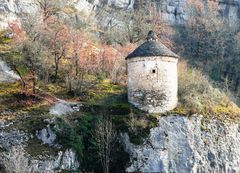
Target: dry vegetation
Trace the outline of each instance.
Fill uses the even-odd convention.
[[[179,106],[174,111],[184,114],[194,114],[192,113],[201,114],[216,118],[220,118],[233,119],[235,120],[240,118],[240,108],[230,99],[230,95],[226,95],[224,91],[220,89],[215,87],[211,80],[206,77],[201,71],[194,69],[188,68],[186,62],[180,62],[179,65]]]
[[[239,49],[239,30],[238,26],[229,27],[227,21],[222,18],[218,8],[218,2],[214,1],[188,0],[185,11],[189,13],[189,17],[184,26],[177,28],[177,33],[174,37],[175,42],[175,46],[184,58],[188,60],[188,62],[192,67],[200,69],[204,74],[217,83],[220,88],[224,88],[228,81],[228,89],[232,91],[235,97],[239,97],[239,88],[240,84],[239,69]],[[206,3],[208,5],[206,8]]]
[[[39,1],[42,12],[39,16],[34,16],[40,19],[32,21],[29,15],[23,23],[22,29],[17,23],[10,23],[9,29],[14,35],[13,40],[4,36],[5,32],[0,32],[1,53],[3,58],[15,71],[21,77],[21,81],[14,84],[1,84],[0,90],[2,111],[6,107],[10,109],[23,109],[27,107],[35,107],[54,102],[55,97],[87,102],[91,104],[103,104],[115,97],[122,99],[126,93],[126,66],[124,58],[136,45],[135,43],[142,39],[150,28],[154,28],[157,32],[162,42],[170,47],[174,47],[188,57],[191,57],[189,61],[191,65],[200,65],[207,64],[204,72],[211,70],[214,63],[218,65],[223,63],[225,49],[229,39],[224,36],[226,30],[225,29],[224,21],[213,17],[216,13],[216,7],[214,3],[210,3],[211,14],[205,10],[204,5],[199,1],[193,1],[189,0],[188,2],[190,17],[184,29],[174,33],[172,28],[162,21],[153,7],[147,3],[147,5],[138,9],[136,13],[132,12],[128,14],[124,11],[118,13],[105,6],[96,14],[99,20],[103,19],[107,12],[113,13],[112,17],[123,21],[124,25],[120,32],[118,27],[114,26],[110,26],[111,29],[100,34],[100,37],[96,37],[96,30],[89,30],[85,28],[85,25],[76,27],[74,24],[60,20],[54,13],[60,10],[59,5],[51,1]],[[180,63],[179,68],[179,106],[174,111],[183,114],[188,114],[197,113],[207,115],[224,115],[231,118],[238,117],[239,113],[238,107],[234,104],[222,90],[215,88],[208,78],[199,71],[195,69],[188,68],[185,63]],[[216,72],[215,75],[221,76],[221,80],[226,78],[231,81],[228,75],[228,70],[219,66],[220,71]],[[127,18],[131,18],[136,25],[134,27],[128,24]],[[153,12],[142,17],[143,12],[148,10],[149,7]],[[184,47],[176,46],[179,40]],[[99,28],[102,32],[103,27],[99,23]],[[169,40],[176,37],[176,41]],[[237,88],[237,81],[234,86]],[[109,42],[112,37],[113,41]],[[222,75],[223,71],[227,72]],[[116,34],[121,33],[121,36]]]

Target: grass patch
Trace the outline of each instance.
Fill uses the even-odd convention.
[[[7,37],[6,36],[7,32],[3,30],[1,30],[0,33],[0,52],[7,51],[10,49],[9,43],[11,42],[11,39]]]
[[[21,90],[21,84],[18,82],[14,82],[16,83],[0,83],[0,98],[6,98],[12,95],[13,94],[19,93]]]
[[[126,95],[126,90],[125,86],[116,85],[112,84],[109,80],[102,80],[102,81],[86,92],[84,97],[82,99],[87,102],[93,104],[112,104],[122,102],[122,101]]]
[[[133,143],[137,145],[141,145],[149,135],[150,133],[150,129],[158,126],[158,119],[159,115],[157,114],[148,114],[137,109],[133,107],[131,107],[129,108],[130,112],[129,113],[125,112],[127,114],[121,114],[123,115],[118,114],[112,115],[112,119],[117,131],[121,132],[126,132],[129,134],[130,140]]]
[[[66,99],[64,100],[73,99],[76,98],[72,94],[68,92],[66,88],[59,85],[57,84],[59,83],[46,83],[40,82],[39,85],[39,90],[44,93],[47,94],[51,95],[60,99]]]
[[[40,92],[36,94],[32,94],[29,87],[23,89],[21,84],[20,82],[17,82],[13,83],[1,83],[0,86],[0,112],[2,112],[5,110],[10,110],[16,113],[26,112],[24,113],[26,113],[36,109],[37,110],[42,107],[49,106],[53,103],[55,98],[50,95],[46,93]]]

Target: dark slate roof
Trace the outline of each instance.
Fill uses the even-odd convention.
[[[166,46],[154,39],[149,39],[146,41],[126,57],[126,59],[128,59],[136,57],[144,57],[161,56],[166,56],[170,57],[179,58],[179,56],[174,53],[166,47]]]

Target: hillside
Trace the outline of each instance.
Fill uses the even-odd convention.
[[[97,158],[98,150],[98,145],[94,144],[97,136],[95,130],[102,121],[101,116],[110,116],[118,137],[116,142],[112,151],[110,172],[121,172],[125,170],[129,172],[139,171],[146,172],[176,171],[180,170],[184,172],[198,171],[215,172],[219,171],[224,172],[239,171],[239,109],[234,104],[230,106],[224,95],[220,96],[219,91],[212,91],[211,86],[203,91],[211,98],[195,98],[190,96],[191,101],[187,99],[188,95],[184,91],[185,97],[179,96],[180,104],[175,110],[164,114],[150,114],[140,111],[128,104],[125,96],[126,90],[121,86],[109,84],[109,81],[104,81],[88,92],[88,96],[85,102],[80,102],[68,96],[68,99],[60,95],[57,88],[53,90],[53,85],[47,93],[52,95],[42,100],[42,96],[25,96],[24,94],[18,93],[19,83],[12,84],[10,83],[1,84],[1,136],[0,140],[2,164],[10,172],[17,169],[21,172],[27,172],[29,171],[45,173],[47,170],[51,172],[58,170],[73,172],[77,170],[94,170],[94,172],[98,172],[101,166],[100,162],[91,162]],[[201,94],[201,89],[206,83],[194,85],[200,87],[198,93],[192,89],[189,93]],[[188,83],[184,82],[181,87],[192,88],[192,82]],[[223,99],[214,105],[214,101],[216,96]],[[60,97],[69,101],[57,100],[52,96]],[[180,77],[181,80],[188,80],[190,76],[186,77]],[[194,99],[199,99],[199,103]],[[202,107],[198,107],[200,103]],[[18,167],[24,165],[24,167]]]
[[[174,1],[168,0],[161,1],[155,0],[151,0],[151,4],[157,8],[159,13],[161,13],[163,18],[169,23],[174,25],[181,24],[187,19],[188,13],[184,8],[188,5],[186,0],[178,0]],[[95,10],[104,5],[112,6],[112,8],[123,9],[133,9],[138,8],[142,1],[140,0],[93,0],[91,1],[85,0],[81,1],[73,1],[61,2],[72,6],[74,6],[77,10],[82,11],[88,14]],[[31,13],[37,10],[37,6],[35,2],[30,0],[21,1],[15,0],[9,1],[1,0],[1,23],[0,27],[6,27],[8,22],[8,21],[15,20],[23,14],[26,13]],[[238,13],[240,6],[240,2],[237,0],[230,1],[226,0],[219,0],[214,2],[218,5],[220,14],[228,21],[229,25],[234,26],[232,25],[238,24],[238,20],[239,18]]]
[[[103,173],[115,172],[178,172],[182,173],[215,172],[231,173],[240,172],[240,110],[238,103],[240,90],[239,55],[240,46],[239,41],[238,14],[240,2],[236,1],[168,0],[157,1],[129,0],[41,0],[37,1],[29,0],[0,0],[0,161],[0,173],[60,173],[89,172]],[[137,81],[140,87],[145,87],[148,80],[152,80],[151,92],[145,95],[137,89],[136,96],[145,104],[154,102],[155,95],[159,94],[161,88],[154,93],[155,84],[164,86],[166,92],[173,92],[177,103],[171,110],[160,113],[152,113],[137,109],[138,105],[129,104],[129,82]],[[136,54],[133,61],[128,61],[127,56],[143,42],[146,47]],[[139,72],[130,81],[129,63],[137,63],[130,70]],[[175,63],[176,72],[167,64],[171,61]],[[178,92],[168,89],[169,85],[175,85]],[[162,42],[159,47],[152,42]],[[173,82],[173,72],[177,80]],[[152,51],[144,54],[147,48]],[[161,95],[160,99],[164,99],[165,95]],[[156,62],[156,58],[163,60]],[[143,64],[137,65],[143,60]]]
[[[129,41],[134,43],[138,42],[145,37],[147,30],[155,28],[158,30],[158,34],[163,42],[173,49],[180,55],[189,61],[193,67],[201,68],[208,76],[224,85],[227,84],[234,93],[237,98],[239,94],[239,84],[240,82],[238,66],[238,52],[239,54],[238,42],[239,32],[237,28],[239,27],[239,0],[229,1],[212,1],[206,2],[199,0],[196,1],[188,0],[168,1],[170,0],[145,2],[140,0],[133,1],[129,0],[116,0],[112,1],[108,0],[92,1],[65,1],[63,0],[58,2],[57,8],[62,10],[55,12],[57,16],[73,24],[77,27],[84,27],[89,30],[100,32],[100,35],[105,42],[110,42],[114,44],[123,44]],[[2,0],[0,6],[0,28],[7,28],[10,22],[20,22],[24,15],[38,13],[40,7],[33,1],[6,1]],[[141,16],[141,13],[145,14],[149,7],[153,12],[153,20],[158,19],[163,21],[159,23],[155,21],[150,25],[141,21],[147,20],[148,16],[144,19],[139,18],[132,13],[133,10]],[[129,18],[134,18],[136,26],[143,26],[136,36],[134,33],[138,28],[130,30],[122,26],[130,25]],[[202,19],[198,21],[199,25],[192,26],[189,22],[195,18],[196,14]],[[237,62],[231,69],[232,62]],[[170,29],[165,25],[171,25]],[[206,43],[211,44],[210,48]],[[210,59],[207,62],[206,58]],[[199,32],[202,34],[195,34]],[[221,45],[216,47],[215,45]]]

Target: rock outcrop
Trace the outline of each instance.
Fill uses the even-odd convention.
[[[67,102],[63,100],[59,100],[59,102],[57,102],[54,106],[53,105],[50,109],[49,113],[52,115],[59,116],[68,114],[79,111],[79,110],[82,105],[81,105],[77,103],[71,102]]]
[[[240,125],[237,123],[232,123],[222,122],[214,119],[206,121],[203,117],[197,115],[190,117],[175,116],[174,115],[159,118],[159,126],[155,128],[151,129],[149,137],[142,145],[135,145],[131,143],[127,134],[122,135],[126,151],[130,154],[131,158],[130,166],[125,170],[128,172],[175,172],[184,173],[221,172],[225,173],[240,172]],[[25,162],[27,170],[42,173],[54,173],[63,170],[74,171],[81,167],[75,153],[71,148],[60,151],[54,156],[48,158],[40,159],[31,158],[24,149],[28,141],[35,135],[45,144],[51,145],[55,142],[56,136],[49,126],[33,134],[29,134],[24,131],[10,130],[6,128],[9,124],[4,121],[0,121],[0,164],[4,164],[4,158],[8,159],[12,159],[16,158],[21,164],[21,168]],[[26,14],[35,13],[38,9],[34,0],[0,0],[0,28],[6,28],[11,21],[20,20],[22,15]],[[171,24],[175,25],[182,24],[187,18],[187,14],[184,8],[186,0],[155,0],[153,2],[162,14],[163,18]],[[67,2],[80,11],[84,11],[88,13],[96,8],[101,3],[105,3],[117,9],[133,9],[135,0],[93,0],[89,1],[85,0],[71,0]],[[227,19],[230,25],[238,24],[240,17],[240,0],[218,0],[219,10],[223,17]],[[60,101],[49,110],[51,115],[60,116],[79,111],[81,105]],[[0,61],[0,82],[12,82],[20,78],[8,68],[4,62]],[[17,146],[23,149],[13,149]],[[20,166],[13,160],[12,160],[16,166]]]
[[[50,127],[50,125],[47,125],[47,128],[45,128],[39,131],[36,131],[36,135],[38,139],[42,141],[44,145],[45,144],[52,145],[56,139],[56,135],[52,130]]]
[[[187,0],[153,0],[151,5],[154,5],[165,21],[172,25],[176,25],[183,24],[184,22],[188,17],[187,11],[185,10],[187,7],[187,3],[186,5]],[[235,26],[236,24],[240,24],[239,20],[240,18],[240,0],[216,0],[213,2],[217,3],[219,10],[220,15],[225,19],[227,20],[230,26]],[[138,2],[138,0],[106,0],[102,2],[107,2],[108,5],[118,8],[130,9],[134,9],[134,4]],[[101,4],[99,3],[103,1],[98,2],[97,4]]]
[[[47,173],[45,172],[52,173],[56,173],[62,170],[68,171],[71,172],[75,172],[77,171],[79,167],[79,163],[77,159],[76,154],[72,149],[68,149],[65,151],[60,151],[58,154],[58,156],[50,160],[33,160],[29,161],[31,162],[30,168],[31,166],[33,168],[33,172],[42,173]]]
[[[159,120],[159,126],[151,130],[149,138],[141,145],[137,146],[129,142],[129,138],[127,134],[124,134],[123,137],[127,152],[131,155],[131,165],[127,168],[126,172],[170,172],[189,173],[214,172],[229,173],[240,172],[240,125],[232,123],[224,123],[217,120],[211,120],[205,121],[200,115],[195,115],[189,118],[188,117],[176,116],[172,115],[172,116],[161,117]]]
[[[3,168],[8,172],[12,172],[33,173],[31,172],[40,173],[57,173],[61,171],[77,172],[75,171],[77,171],[79,167],[79,163],[77,159],[76,155],[74,151],[70,149],[68,149],[65,151],[60,151],[56,157],[52,157],[47,159],[41,159],[37,160],[28,155],[25,151],[21,145],[20,146],[16,146],[10,149],[9,151],[0,153],[1,158],[0,159],[0,164],[1,162]]]
[[[56,143],[56,135],[51,129],[49,124],[47,127],[41,130],[36,132],[37,138],[41,141],[42,145],[49,145],[49,150],[53,150],[57,148],[58,151],[55,156],[54,154],[50,155],[41,154],[36,157],[34,157],[27,152],[25,148],[29,148],[29,144],[28,141],[34,139],[34,135],[26,132],[10,129],[12,130],[6,129],[10,126],[5,122],[0,120],[0,172],[4,169],[9,172],[13,172],[17,171],[27,173],[35,172],[38,173],[56,173],[61,171],[65,171],[74,172],[78,171],[80,166],[76,153],[70,148],[69,149],[65,149]],[[34,150],[38,150],[37,146]]]
[[[14,22],[21,22],[22,17],[26,14],[32,14],[32,15],[40,11],[37,1],[33,0],[0,0],[0,29],[3,29],[8,27],[9,23]],[[90,3],[86,0],[74,0],[66,1],[62,0],[63,4],[57,4],[62,7],[66,6],[67,7],[73,7],[80,12],[84,12],[86,14],[90,14],[90,13],[94,8],[98,2],[99,1],[92,1],[92,3]],[[62,15],[65,17],[67,16]]]
[[[32,0],[0,0],[0,28],[4,28],[8,27],[8,23],[14,21],[18,21],[21,17],[21,16],[25,14],[29,14],[33,13],[38,10],[37,5],[36,7],[36,2]]]
[[[184,23],[188,16],[187,11],[185,10],[187,7],[187,3],[186,5],[187,0],[174,0],[176,1],[168,0],[158,1],[156,0],[155,4],[157,8],[161,13],[163,18],[168,22],[173,25],[176,25]],[[216,0],[215,3],[217,3],[220,15],[225,19],[227,20],[230,26],[233,26],[237,24],[239,25],[240,13],[240,1],[238,0]]]
[[[7,132],[1,129],[0,130],[0,149],[5,150],[10,150],[12,146],[15,146],[20,145],[29,140],[29,136],[25,133],[21,131],[16,131],[14,130],[10,132]]]
[[[106,0],[102,2],[106,4],[108,5],[111,6],[118,8],[133,9],[134,4],[135,0]],[[100,4],[99,2],[98,4]]]
[[[6,63],[0,60],[0,83],[7,82],[15,82],[13,81],[17,80],[21,78],[13,72],[7,65]]]
[[[0,0],[0,28],[6,28],[9,22],[14,21],[18,21],[22,15],[27,14],[31,14],[35,13],[38,9],[36,2],[33,0]],[[188,16],[187,11],[184,9],[187,7],[186,0],[164,0],[158,1],[160,0],[154,0],[152,2],[163,18],[167,22],[172,25],[178,25],[184,23]],[[64,3],[69,6],[73,6],[76,10],[81,11],[89,15],[92,11],[96,9],[103,4],[105,4],[117,9],[134,9],[134,5],[138,0],[93,0],[89,1],[85,0],[71,0]],[[218,3],[220,14],[227,20],[230,26],[234,25],[239,24],[240,14],[240,0],[218,0],[214,2]]]

